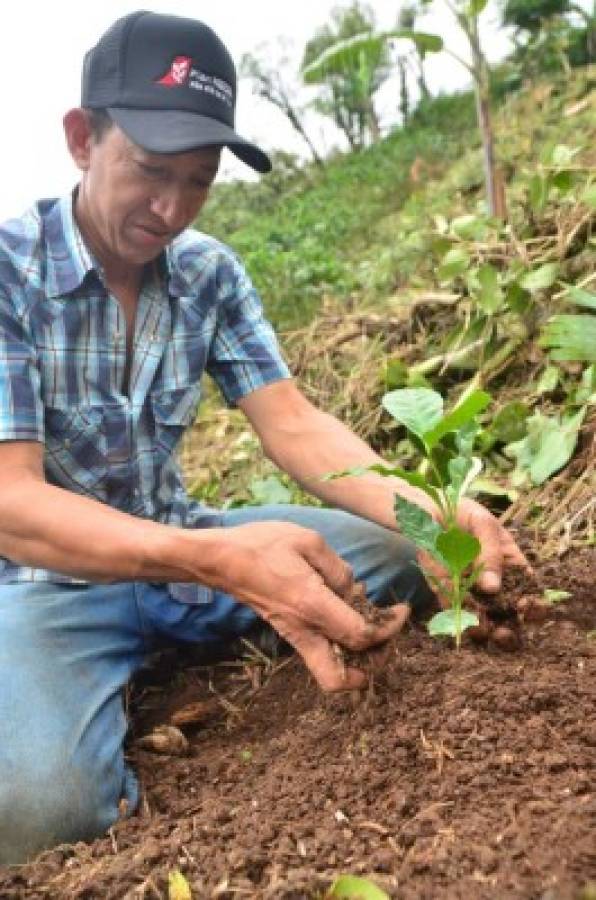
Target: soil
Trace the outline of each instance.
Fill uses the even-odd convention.
[[[516,652],[505,652],[495,641],[477,645],[467,638],[457,653],[449,642],[430,638],[421,623],[411,623],[400,636],[384,677],[361,696],[323,697],[294,656],[271,662],[255,648],[240,660],[202,666],[189,649],[165,651],[137,683],[132,702],[131,758],[142,778],[145,796],[139,814],[117,824],[104,840],[51,850],[24,867],[0,869],[0,898],[119,898],[168,898],[168,874],[179,868],[191,885],[193,898],[272,898],[284,900],[321,899],[338,873],[367,875],[393,898],[415,900],[575,900],[592,896],[590,882],[596,882],[596,682],[596,596],[595,591],[596,551],[586,549],[540,567],[542,585],[572,591],[572,598],[555,606],[546,621],[522,621]],[[172,753],[149,752],[138,741],[161,725],[188,738],[172,745]],[[507,582],[507,600],[527,592],[527,585]]]

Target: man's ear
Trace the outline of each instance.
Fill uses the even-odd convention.
[[[68,111],[63,118],[63,123],[66,140],[69,151],[77,167],[82,171],[86,171],[89,167],[92,139],[87,112],[81,108],[75,108]]]

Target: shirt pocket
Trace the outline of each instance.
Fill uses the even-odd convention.
[[[107,439],[104,424],[104,411],[102,407],[90,406],[66,407],[45,405],[45,463],[47,479],[55,484],[82,493],[93,490],[105,479],[108,467],[108,454]]]
[[[151,412],[154,423],[156,444],[166,454],[170,454],[176,447],[186,428],[194,422],[201,394],[201,387],[200,382],[189,386],[156,391],[151,394],[150,400]]]

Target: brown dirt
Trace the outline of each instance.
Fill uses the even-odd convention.
[[[131,755],[143,778],[145,797],[141,814],[118,824],[104,840],[53,850],[23,868],[0,869],[0,898],[103,898],[167,898],[167,874],[177,867],[187,876],[195,898],[321,898],[337,873],[367,874],[393,898],[440,900],[577,900],[588,883],[596,880],[596,690],[594,678],[596,655],[595,551],[591,549],[541,567],[542,584],[573,591],[573,599],[557,605],[548,621],[523,623],[521,649],[507,654],[492,643],[478,647],[468,640],[457,654],[449,643],[430,639],[421,625],[411,625],[400,638],[385,678],[355,704],[353,697],[323,698],[293,656],[273,665],[256,652],[248,659],[215,666],[198,666],[189,652],[168,651],[137,688],[133,706],[134,738],[146,734],[156,725],[178,722],[191,744],[187,756],[157,755],[132,744]],[[507,596],[526,588],[508,583]]]

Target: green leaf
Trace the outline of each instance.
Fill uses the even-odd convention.
[[[475,299],[486,314],[491,315],[501,309],[504,303],[504,293],[500,284],[497,270],[491,264],[484,264],[478,268],[477,277],[480,289]]]
[[[581,196],[581,202],[586,205],[592,207],[590,208],[596,209],[596,183],[587,187]]]
[[[399,389],[405,386],[407,382],[409,370],[405,363],[399,359],[388,359],[385,364],[383,375],[384,384],[387,390]]]
[[[168,878],[168,900],[192,900],[192,894],[190,886],[186,878],[180,871],[176,869],[169,873]]]
[[[548,200],[550,185],[550,181],[548,177],[544,177],[538,174],[534,174],[530,179],[528,185],[528,197],[530,205],[535,212],[541,212],[544,208]]]
[[[519,280],[520,286],[531,293],[549,288],[553,285],[557,278],[559,267],[559,263],[547,263],[521,276]]]
[[[565,168],[572,162],[574,158],[581,150],[581,148],[570,148],[565,145],[560,144],[555,146],[552,151],[550,159],[551,165],[560,168]]]
[[[479,625],[479,620],[477,615],[466,610],[461,610],[459,616],[459,623],[460,627],[458,631],[458,619],[456,610],[449,609],[435,614],[430,620],[427,626],[430,636],[449,636],[456,637],[468,628]]]
[[[426,550],[441,564],[445,566],[445,561],[437,549],[436,544],[438,536],[444,531],[439,524],[424,510],[416,504],[412,503],[399,495],[395,495],[395,508],[396,520],[403,535],[421,549]]]
[[[461,497],[465,496],[469,487],[475,479],[482,469],[482,461],[477,457],[468,458],[462,457],[456,457],[449,462],[448,469],[450,480],[450,484],[447,489],[450,495],[453,505],[457,506]]]
[[[365,878],[348,875],[342,875],[336,879],[326,896],[330,900],[390,900],[389,895],[387,894],[371,881]]]
[[[536,394],[540,395],[554,391],[558,385],[560,377],[560,371],[558,367],[554,365],[547,365],[541,375],[536,386]],[[521,434],[519,437],[511,439],[516,440],[521,438]]]
[[[465,249],[461,247],[453,247],[444,256],[438,269],[437,275],[439,282],[447,282],[464,273],[470,265],[471,260],[469,255]]]
[[[483,240],[487,235],[489,228],[486,219],[477,216],[469,215],[465,215],[454,218],[451,223],[451,229],[454,234],[465,240]]]
[[[578,435],[586,410],[582,408],[577,414],[561,418],[557,416],[549,418],[538,412],[528,419],[528,434],[523,440],[508,445],[505,449],[506,455],[516,459],[519,473],[527,473],[534,485],[541,485],[555,472],[562,468],[570,459],[576,446]]]
[[[588,315],[565,315],[561,314],[552,317],[543,329],[539,341],[540,345],[549,349],[552,359],[563,361],[577,361],[596,362],[596,317]]]
[[[467,11],[467,16],[473,18],[478,17],[485,8],[487,4],[488,0],[469,0]]]
[[[513,312],[521,316],[523,316],[527,310],[530,303],[531,297],[530,293],[521,287],[521,285],[514,281],[507,287],[505,305]]]
[[[437,392],[424,388],[405,388],[386,393],[382,399],[382,405],[390,415],[416,435],[421,438],[440,421],[443,413],[443,399]]]
[[[596,293],[591,292],[575,286],[570,285],[566,285],[567,290],[564,295],[564,299],[574,303],[579,306],[596,310]]]
[[[259,505],[282,504],[291,504],[292,500],[292,496],[291,492],[281,481],[276,475],[271,475],[263,479],[256,479],[251,482],[249,486],[249,490],[255,503]]]
[[[563,195],[569,192],[573,188],[575,181],[574,173],[566,170],[562,170],[552,176],[551,181],[553,186]]]
[[[432,448],[448,433],[457,431],[463,426],[474,420],[475,416],[486,408],[492,399],[490,395],[483,391],[473,391],[462,402],[457,405],[422,436],[428,447]]]
[[[460,575],[479,555],[481,548],[480,541],[468,532],[455,526],[438,535],[436,539],[436,547],[440,554],[448,563],[450,572]]]
[[[572,597],[572,593],[566,590],[552,589],[545,589],[543,592],[543,599],[550,604],[555,604],[566,600]]]
[[[526,435],[526,423],[529,413],[529,409],[524,403],[517,401],[513,401],[500,409],[494,417],[490,425],[488,430],[491,436],[496,442],[505,443],[509,443],[520,440]]]

